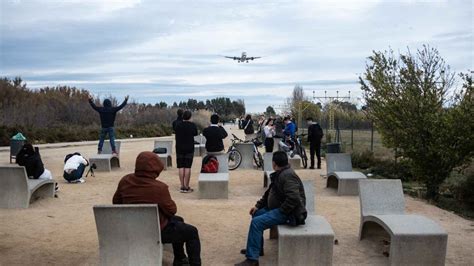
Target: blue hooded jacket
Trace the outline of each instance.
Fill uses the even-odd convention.
[[[89,102],[92,108],[98,112],[100,116],[101,123],[101,127],[104,128],[114,127],[114,125],[116,114],[119,111],[127,104],[127,99],[125,99],[123,103],[120,105],[116,107],[112,107],[112,103],[109,99],[105,99],[103,102],[103,107],[99,107],[95,105],[93,101],[90,98]]]

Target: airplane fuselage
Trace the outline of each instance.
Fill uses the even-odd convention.
[[[243,52],[240,59],[239,58],[239,62],[242,62],[247,61],[248,62],[246,58],[247,56],[246,57],[246,52]]]

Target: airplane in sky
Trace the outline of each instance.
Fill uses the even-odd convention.
[[[242,52],[242,55],[239,57],[234,57],[236,56],[232,57],[226,56],[224,57],[235,60],[238,60],[238,63],[243,62],[249,63],[249,60],[254,60],[262,57],[247,57],[247,56],[246,52]]]

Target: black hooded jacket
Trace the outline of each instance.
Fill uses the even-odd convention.
[[[93,101],[89,98],[89,102],[92,108],[98,112],[99,112],[100,116],[101,123],[101,127],[104,128],[114,127],[114,125],[116,114],[119,111],[127,104],[127,99],[125,99],[123,103],[120,105],[116,107],[112,107],[112,103],[109,99],[105,99],[103,102],[103,107],[99,107],[95,105]]]
[[[37,179],[43,174],[44,170],[44,166],[38,149],[35,150],[32,145],[27,143],[21,149],[16,156],[16,161],[18,165],[25,167],[28,177],[32,177],[33,179]]]

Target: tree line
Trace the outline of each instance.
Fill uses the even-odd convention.
[[[100,125],[99,115],[88,105],[89,90],[66,86],[46,87],[38,89],[29,89],[22,79],[18,77],[13,79],[5,78],[0,78],[0,146],[9,145],[11,137],[18,132],[22,132],[29,140],[35,143],[46,143],[70,141],[94,140],[98,138],[98,129]],[[169,106],[163,101],[156,104],[147,104],[131,102],[117,114],[116,123],[118,138],[129,137],[150,137],[171,135],[171,123],[176,117],[176,109],[180,107],[194,111],[194,117],[198,127],[203,128],[209,120],[212,111],[230,117],[236,117],[245,114],[245,106],[242,100],[232,101],[228,98],[216,98],[204,101],[204,105],[193,104],[198,102],[192,99],[182,103]],[[121,99],[117,99],[112,96],[108,96],[116,106]],[[95,104],[101,105],[101,99],[95,98]]]

